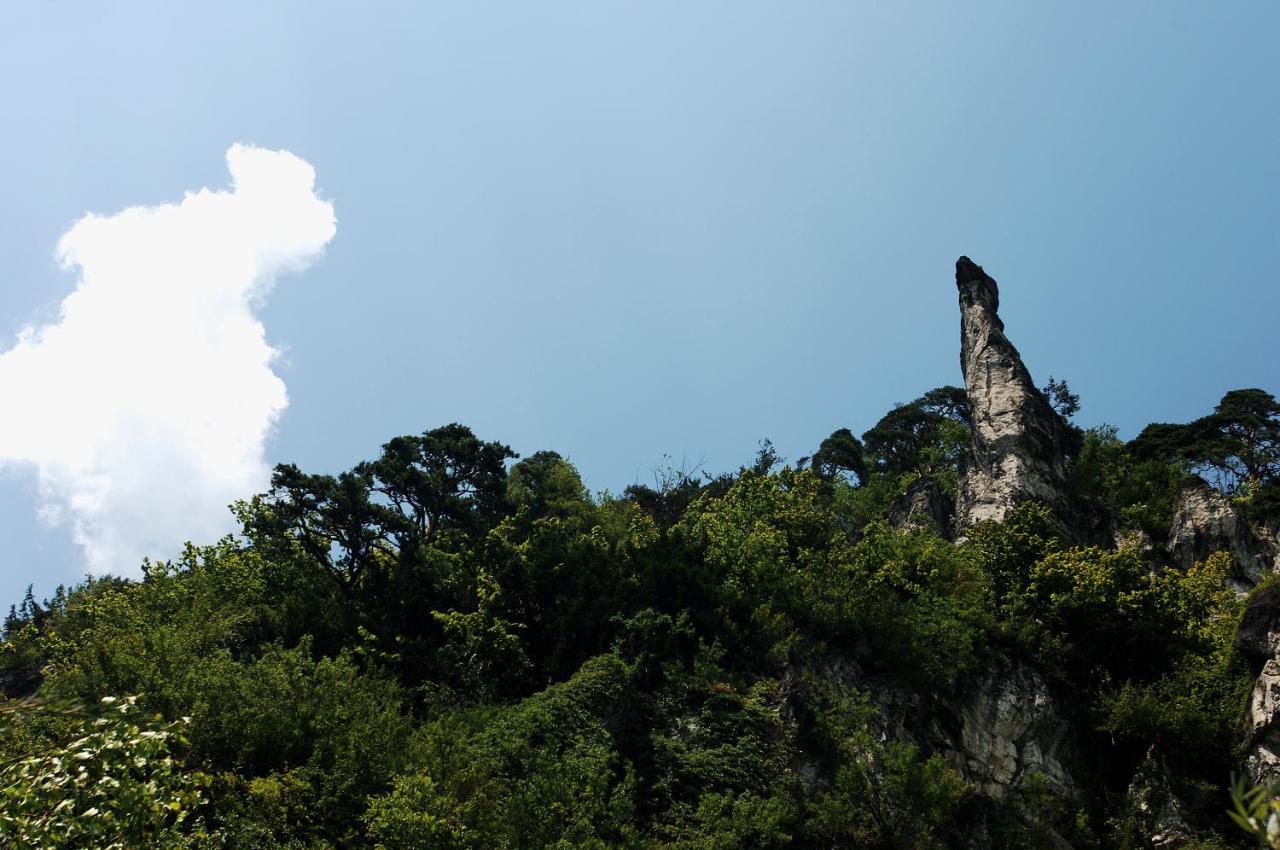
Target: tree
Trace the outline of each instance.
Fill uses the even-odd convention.
[[[1176,460],[1185,463],[1192,469],[1214,478],[1219,487],[1233,493],[1243,488],[1265,487],[1280,478],[1280,404],[1271,394],[1256,388],[1232,390],[1224,395],[1212,413],[1186,424],[1153,423],[1147,426],[1131,444],[1131,451],[1140,459]]]
[[[955,468],[968,445],[970,410],[964,390],[949,385],[931,390],[911,403],[897,406],[861,437],[869,467],[880,473],[894,475],[910,472],[929,474],[944,468]]]
[[[58,847],[67,850],[136,850],[179,846],[183,827],[200,804],[208,779],[203,774],[184,770],[172,755],[175,748],[183,742],[183,729],[189,718],[169,724],[146,716],[136,705],[136,697],[102,699],[97,710],[88,714],[73,740],[50,751],[10,762],[0,770],[0,840],[7,847],[23,850]]]
[[[396,552],[387,535],[403,528],[400,515],[372,499],[375,483],[372,476],[364,465],[338,476],[304,474],[293,463],[276,466],[268,495],[257,498],[242,510],[246,533],[257,543],[267,545],[292,540],[316,562],[324,566],[347,595],[352,594],[372,561],[375,551],[392,558]]]
[[[514,465],[507,478],[506,500],[517,510],[525,510],[536,516],[553,516],[566,517],[582,507],[588,500],[586,489],[575,467],[554,451],[539,451]]]
[[[1205,424],[1207,432],[1212,435],[1211,448],[1206,459],[1216,466],[1225,470],[1237,480],[1257,482],[1276,478],[1280,473],[1280,403],[1270,394],[1259,388],[1233,390],[1225,394]]]
[[[431,541],[446,528],[475,534],[496,523],[503,513],[506,484],[505,460],[516,456],[505,444],[479,441],[470,429],[456,423],[415,436],[397,437],[385,444],[379,458],[336,476],[304,474],[293,464],[277,465],[268,493],[243,510],[246,533],[258,544],[293,540],[316,561],[326,566],[347,593],[352,592],[379,556],[391,561],[415,557],[418,546]]]
[[[843,473],[853,474],[860,482],[866,478],[867,470],[862,443],[845,427],[834,432],[822,441],[818,450],[811,458],[810,464],[815,473],[828,482]]]
[[[940,834],[954,816],[968,788],[963,779],[936,753],[925,759],[914,745],[894,740],[885,741],[875,730],[875,710],[866,692],[842,692],[824,683],[814,683],[814,689],[822,698],[816,718],[817,729],[840,758],[832,786],[816,795],[811,805],[813,826],[827,845],[884,848],[888,850],[924,850],[941,846]]]
[[[1066,380],[1057,380],[1051,375],[1041,391],[1049,402],[1051,407],[1061,416],[1065,419],[1071,419],[1080,409],[1080,397],[1071,391]]]
[[[704,488],[699,476],[701,464],[692,464],[684,457],[677,466],[669,454],[665,454],[651,470],[654,483],[652,487],[638,482],[626,487],[623,492],[624,497],[636,504],[660,525],[665,527],[676,523]],[[760,462],[761,456],[758,452],[756,463]]]
[[[766,438],[759,442],[755,458],[749,469],[754,475],[766,475],[783,460],[779,455],[770,439]]]
[[[497,521],[503,512],[507,475],[505,461],[518,456],[502,443],[480,441],[467,426],[455,423],[417,435],[397,437],[385,444],[380,459],[360,466],[373,477],[375,491],[386,497],[407,522],[400,529],[403,535],[402,549],[414,543],[429,541],[446,527],[474,533]]]

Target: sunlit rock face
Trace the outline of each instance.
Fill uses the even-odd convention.
[[[1180,491],[1167,545],[1172,564],[1187,570],[1194,564],[1203,561],[1214,552],[1228,552],[1231,556],[1233,565],[1231,583],[1239,591],[1246,590],[1260,582],[1263,577],[1275,571],[1277,566],[1277,549],[1274,539],[1253,529],[1232,503],[1230,498],[1199,478],[1194,478]]]
[[[1166,767],[1152,746],[1136,771],[1127,792],[1128,804],[1137,822],[1136,826],[1146,837],[1148,846],[1155,850],[1177,850],[1191,843],[1194,832],[1188,824],[1186,806],[1173,791],[1173,783]]]
[[[949,757],[953,765],[983,794],[998,799],[1008,797],[1032,775],[1042,776],[1057,793],[1072,797],[1079,791],[1068,767],[1073,733],[1042,676],[1030,666],[1013,662],[994,663],[964,695],[955,708],[960,719],[960,734]]]
[[[956,522],[960,532],[983,520],[1002,520],[1018,503],[1034,499],[1048,504],[1061,519],[1070,513],[1067,495],[1065,454],[1071,438],[1066,424],[1036,387],[1015,346],[1007,338],[999,314],[999,294],[996,281],[965,256],[955,266],[961,313],[961,363],[972,416],[972,458],[960,485]]]
[[[1280,586],[1274,584],[1260,590],[1251,598],[1242,618],[1235,642],[1237,648],[1256,665],[1261,665],[1250,699],[1246,716],[1245,759],[1246,772],[1253,783],[1271,782],[1280,779],[1280,656]]]
[[[970,784],[977,795],[992,800],[1007,800],[1034,777],[1065,798],[1076,799],[1084,788],[1077,776],[1081,769],[1078,737],[1061,702],[1041,673],[1028,663],[993,655],[982,669],[973,671],[948,695],[931,694],[867,674],[857,659],[831,653],[803,671],[798,670],[784,678],[784,715],[803,716],[805,695],[800,683],[810,675],[842,693],[869,693],[876,707],[879,737],[910,742],[926,753],[937,753]],[[818,763],[802,759],[797,771],[816,788],[823,786]]]

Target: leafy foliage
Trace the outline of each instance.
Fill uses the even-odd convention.
[[[70,741],[8,763],[0,772],[0,842],[16,850],[47,848],[122,850],[139,847],[172,846],[183,840],[184,828],[201,803],[208,777],[182,769],[173,752],[184,743],[183,729],[190,718],[164,723],[147,717],[136,704],[136,697],[103,697],[97,710],[86,716]]]
[[[953,484],[961,459],[969,441],[970,412],[967,397],[962,389],[947,386],[931,390],[912,402],[895,407],[861,438],[871,465],[879,475],[899,475],[913,473],[941,476]]]
[[[1218,485],[1229,491],[1272,484],[1280,475],[1280,403],[1270,394],[1259,388],[1233,390],[1224,395],[1212,413],[1184,425],[1158,423],[1148,426],[1133,443],[1133,451],[1136,457],[1183,461],[1197,472],[1211,476]]]
[[[1046,385],[1041,391],[1055,411],[1065,419],[1069,419],[1080,411],[1080,397],[1071,391],[1067,382],[1050,376]]]
[[[378,458],[332,476],[279,466],[269,492],[236,506],[245,534],[145,568],[142,580],[97,579],[12,609],[0,645],[0,668],[41,684],[41,698],[91,703],[119,694],[138,694],[105,725],[84,728],[68,714],[9,712],[0,732],[13,818],[53,811],[111,812],[122,846],[315,850],[343,848],[902,848],[955,846],[978,823],[999,847],[1051,846],[1047,836],[1066,835],[1079,847],[1120,846],[1120,798],[1142,755],[1154,745],[1184,786],[1220,785],[1234,763],[1235,724],[1250,672],[1231,644],[1241,604],[1225,586],[1221,556],[1183,574],[1136,548],[1101,550],[1066,546],[1046,509],[1030,503],[955,545],[923,531],[900,532],[883,521],[886,506],[922,475],[953,494],[970,438],[964,392],[944,386],[891,411],[861,438],[837,429],[805,463],[788,467],[769,443],[736,473],[711,477],[667,459],[649,484],[592,497],[568,459],[544,450],[516,463],[510,449],[456,424],[387,442]],[[970,788],[956,754],[939,751],[921,729],[949,723],[941,708],[983,671],[1012,661],[1036,667],[1072,712],[1097,785],[1070,801],[1033,774],[999,804]],[[1177,488],[1198,462],[1189,453],[1121,442],[1112,429],[1089,431],[1071,469],[1078,496],[1132,528],[1166,529]],[[1268,484],[1265,400],[1247,394],[1219,407],[1218,429],[1235,447],[1226,460],[1259,480],[1232,492],[1255,503]],[[129,787],[99,806],[66,754],[101,750],[90,784],[108,776]],[[29,846],[99,846],[53,842],[48,825],[29,821]],[[97,814],[76,819],[75,829],[97,829]]]

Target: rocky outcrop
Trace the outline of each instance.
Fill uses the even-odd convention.
[[[1253,783],[1280,780],[1280,585],[1272,585],[1257,592],[1246,607],[1235,641],[1236,647],[1255,664],[1262,666],[1250,697],[1246,720],[1245,759],[1246,773]]]
[[[1002,520],[1020,501],[1037,500],[1048,504],[1064,522],[1070,511],[1066,482],[1066,450],[1071,441],[1070,429],[1035,386],[1016,348],[1007,338],[998,312],[999,296],[996,281],[965,256],[956,263],[956,280],[962,317],[961,363],[971,412],[972,457],[960,484],[956,523],[960,532],[983,520]]]
[[[1275,657],[1280,649],[1280,585],[1273,584],[1259,590],[1250,600],[1244,611],[1235,640],[1236,647],[1246,656],[1260,663]]]
[[[1246,751],[1245,770],[1250,780],[1255,784],[1271,782],[1280,779],[1280,660],[1272,658],[1266,661],[1255,683],[1250,699],[1247,717]]]
[[[960,733],[947,757],[961,773],[979,792],[996,799],[1002,799],[1033,775],[1042,776],[1053,790],[1066,796],[1076,796],[1077,786],[1068,767],[1070,759],[1071,726],[1058,708],[1043,677],[1028,665],[1008,661],[994,664],[967,689],[955,708],[960,721]]]
[[[1045,679],[1029,664],[994,656],[982,672],[963,681],[957,692],[945,698],[928,696],[880,678],[866,676],[856,659],[830,654],[806,672],[841,691],[869,693],[877,709],[880,738],[912,742],[925,754],[939,753],[981,796],[996,801],[1007,800],[1032,777],[1040,777],[1052,791],[1068,798],[1078,798],[1082,785],[1072,773],[1078,761],[1074,730]],[[817,764],[800,764],[797,772],[811,784],[821,784]],[[793,691],[783,698],[803,702],[803,692]],[[788,676],[792,683],[804,676]]]
[[[1229,498],[1200,478],[1194,478],[1180,491],[1167,545],[1167,549],[1172,563],[1184,569],[1204,560],[1212,553],[1221,551],[1231,554],[1233,567],[1232,584],[1239,591],[1253,587],[1266,575],[1277,570],[1277,548],[1274,540],[1257,533],[1235,507]]]
[[[918,479],[909,486],[906,492],[891,504],[887,513],[887,519],[890,525],[903,530],[914,529],[929,531],[945,539],[950,539],[954,510],[952,500],[945,494],[934,479],[926,476]]]
[[[1191,843],[1193,833],[1188,823],[1185,805],[1174,793],[1167,769],[1152,747],[1136,772],[1127,793],[1129,803],[1146,839],[1147,845],[1155,850],[1176,850]]]

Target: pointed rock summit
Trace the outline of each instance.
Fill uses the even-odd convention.
[[[1033,382],[1015,346],[1007,339],[999,313],[998,283],[968,258],[961,256],[956,265],[962,331],[961,364],[971,411],[972,457],[960,483],[956,513],[956,526],[960,532],[984,520],[1002,520],[1020,501],[1037,500],[1048,504],[1063,522],[1070,512],[1067,491],[1065,453],[1072,439],[1068,427]]]

